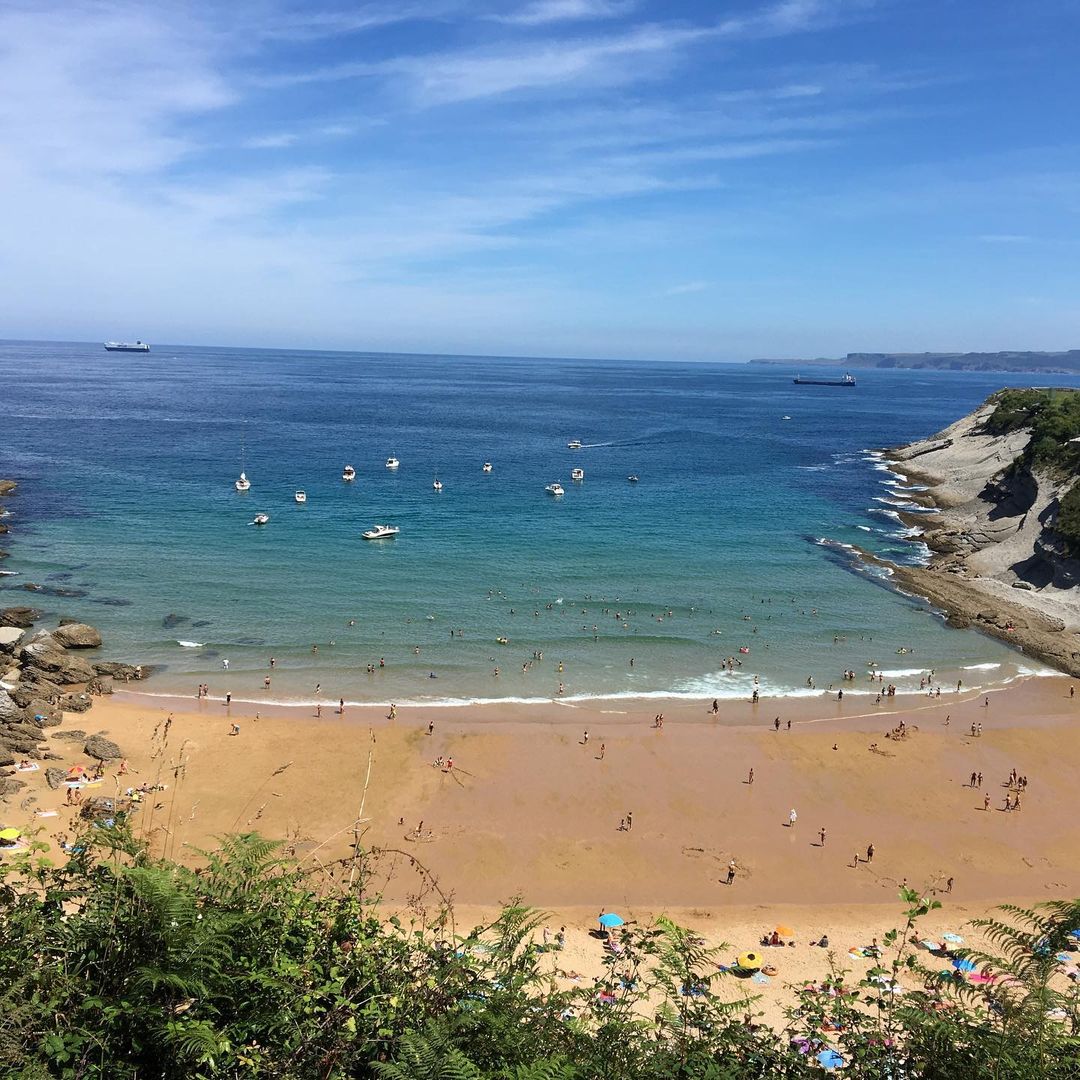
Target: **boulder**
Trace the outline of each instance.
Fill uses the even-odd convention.
[[[0,689],[0,723],[4,723],[10,721],[15,721],[21,718],[22,714],[22,709],[16,701],[7,690]]]
[[[85,741],[87,735],[85,731],[77,729],[64,729],[55,733],[50,737],[53,739],[67,741]]]
[[[7,652],[12,652],[20,640],[24,635],[25,631],[21,628],[8,626],[0,626],[0,651]]]
[[[19,723],[11,723],[0,727],[0,746],[21,755],[36,754],[43,738],[40,729],[31,724]]]
[[[108,761],[120,759],[123,755],[118,745],[100,734],[93,734],[87,740],[84,747],[84,752],[88,755],[102,761]]]
[[[39,672],[29,668],[22,671],[19,683],[11,692],[12,696],[21,707],[26,708],[37,701],[54,702],[58,699],[61,692],[60,687],[51,681],[44,678]]]
[[[96,675],[110,677],[124,681],[141,679],[145,673],[145,669],[141,666],[136,666],[115,662],[97,662],[92,665]]]
[[[50,680],[63,685],[89,682],[96,675],[93,667],[86,661],[78,657],[69,655],[50,635],[45,633],[34,635],[30,643],[21,648],[21,657],[25,666],[47,673]]]
[[[45,779],[50,789],[58,789],[63,782],[66,776],[66,771],[60,768],[50,767],[45,770]]]
[[[88,693],[97,696],[106,696],[114,693],[114,681],[111,677],[105,676],[98,676],[87,685],[86,689]]]
[[[87,624],[78,622],[63,622],[52,634],[53,639],[61,646],[65,648],[83,649],[100,647],[102,643],[100,632],[95,628]]]
[[[36,620],[42,618],[43,612],[32,607],[26,606],[17,606],[0,609],[0,626],[16,627],[24,629],[31,627]]]
[[[14,493],[17,487],[17,482],[9,479],[0,479],[0,496],[6,496]]]
[[[57,706],[38,701],[32,701],[24,710],[24,717],[27,722],[42,728],[59,726],[63,718],[63,714]]]
[[[25,785],[24,781],[13,777],[0,777],[0,799],[12,795],[17,794]]]
[[[59,704],[60,709],[66,712],[76,712],[80,713],[89,710],[92,706],[92,699],[88,693],[84,692],[74,693],[63,694],[60,699]]]

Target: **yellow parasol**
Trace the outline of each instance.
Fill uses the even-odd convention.
[[[788,937],[794,935],[794,930],[788,926],[781,924],[776,927],[775,931],[778,935]]]
[[[760,955],[755,952],[747,952],[737,957],[737,963],[739,967],[745,970],[755,971],[760,969],[762,965],[762,959]]]
[[[20,829],[9,827],[8,828],[0,829],[0,840],[7,841],[13,841],[18,839],[21,835]]]

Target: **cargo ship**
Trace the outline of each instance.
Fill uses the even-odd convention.
[[[104,348],[108,351],[150,352],[150,345],[137,340],[135,343],[108,341],[104,342]]]
[[[856,380],[854,376],[850,374],[846,374],[839,378],[819,377],[814,376],[808,377],[804,377],[800,375],[796,375],[793,380],[794,384],[811,385],[838,386],[856,386]]]

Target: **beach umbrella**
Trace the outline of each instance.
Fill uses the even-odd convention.
[[[16,840],[20,837],[21,833],[19,829],[11,827],[0,830],[0,840],[7,841],[12,841]]]
[[[599,920],[599,924],[606,929],[617,927],[624,924],[624,920],[620,915],[613,913],[605,913],[600,915]]]
[[[1080,928],[1069,931],[1068,936],[1076,939],[1080,939]]]
[[[826,1070],[833,1070],[841,1068],[844,1064],[844,1058],[836,1051],[830,1048],[818,1052],[817,1059]]]
[[[69,777],[82,775],[86,771],[84,767],[80,765],[73,765],[67,770],[67,774]]]
[[[952,961],[953,966],[958,972],[965,973],[974,971],[976,967],[975,963],[969,959],[965,958],[959,958]]]
[[[944,941],[956,945],[963,944],[963,939],[961,936],[954,933],[944,933],[942,936]]]
[[[785,936],[793,936],[795,932],[793,929],[786,925],[782,925],[776,926],[775,931],[778,935]]]
[[[758,953],[750,951],[743,954],[737,957],[737,963],[739,967],[745,970],[754,971],[758,970],[762,965],[762,958]]]
[[[920,942],[921,946],[932,952],[942,951],[942,945],[932,940],[927,939]]]

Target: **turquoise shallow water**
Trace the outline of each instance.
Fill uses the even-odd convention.
[[[105,353],[99,344],[0,344],[5,403],[0,436],[0,473],[21,480],[0,603],[26,602],[101,626],[110,656],[159,664],[150,691],[192,693],[197,682],[244,699],[313,700],[317,683],[326,700],[439,702],[536,698],[621,695],[748,696],[755,674],[765,695],[805,693],[809,674],[821,688],[876,659],[900,686],[918,686],[920,671],[935,667],[942,679],[991,686],[1032,667],[995,641],[945,627],[934,613],[852,570],[821,538],[861,544],[898,559],[919,557],[892,515],[891,476],[866,450],[931,434],[1015,377],[900,371],[864,372],[855,390],[794,386],[790,372],[770,367],[377,355],[155,346],[150,356]],[[401,526],[396,541],[368,544],[359,533],[379,521]],[[243,444],[251,492],[234,492]],[[339,479],[346,461],[359,471],[354,485]],[[258,510],[272,515],[264,529],[248,525]],[[560,500],[543,491],[555,479],[567,489]],[[391,452],[402,461],[396,473],[382,465]],[[293,502],[296,487],[308,491],[306,507]],[[26,581],[51,590],[28,598]],[[743,661],[732,673],[722,667],[728,655]],[[570,482],[573,466],[586,470],[582,484]]]

